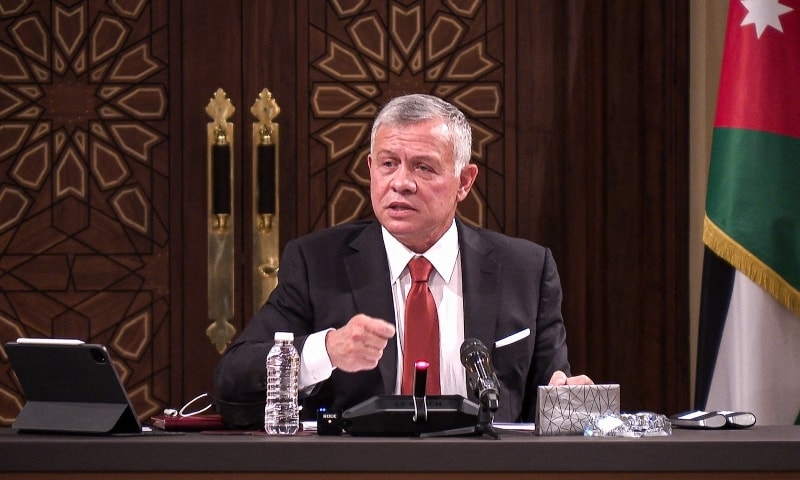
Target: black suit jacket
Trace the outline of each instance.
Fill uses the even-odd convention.
[[[465,338],[478,338],[491,350],[492,360],[500,385],[500,406],[495,415],[495,421],[534,421],[537,385],[546,385],[555,370],[569,371],[561,306],[561,286],[555,263],[549,250],[529,241],[470,227],[457,220],[463,283]],[[224,354],[215,373],[216,396],[226,401],[263,402],[265,387],[265,357],[272,344],[274,331],[290,331],[295,333],[295,343],[301,351],[307,335],[324,329],[343,327],[357,312],[395,322],[395,315],[389,276],[389,268],[379,223],[373,221],[360,221],[331,228],[288,242],[281,259],[278,285],[264,305]],[[376,369],[349,374],[335,369],[330,379],[319,384],[312,394],[303,399],[303,418],[314,418],[318,407],[344,410],[377,394],[393,394],[397,372],[397,343],[390,340]],[[494,342],[530,328],[530,336],[497,349]]]

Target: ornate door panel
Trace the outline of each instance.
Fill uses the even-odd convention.
[[[372,120],[380,107],[395,95],[409,92],[428,93],[442,97],[462,109],[470,119],[474,130],[473,160],[482,170],[477,186],[459,207],[459,216],[470,224],[506,231],[508,213],[505,209],[508,192],[513,192],[515,159],[512,146],[515,142],[513,131],[505,131],[503,126],[514,111],[509,79],[509,60],[515,56],[515,44],[506,40],[513,37],[514,23],[507,21],[502,2],[490,1],[399,2],[395,1],[354,2],[333,0],[301,11],[297,27],[305,30],[305,43],[298,51],[299,65],[307,66],[298,72],[299,83],[307,87],[309,108],[298,121],[298,137],[309,140],[299,146],[298,199],[307,199],[298,213],[299,230],[309,231],[371,215],[367,158]]]
[[[152,414],[169,399],[169,372],[171,215],[169,137],[166,1],[91,2],[5,1],[0,2],[0,225],[0,341],[4,343],[23,336],[77,338],[107,345],[140,416]],[[0,378],[0,423],[8,424],[21,406],[22,398],[3,354]]]

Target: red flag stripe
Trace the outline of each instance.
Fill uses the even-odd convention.
[[[748,129],[775,133],[800,138],[800,0],[779,0],[781,4],[794,10],[778,16],[783,32],[771,26],[764,28],[759,38],[756,24],[741,25],[748,15],[748,9],[738,0],[733,0],[730,5],[716,116],[715,126]]]

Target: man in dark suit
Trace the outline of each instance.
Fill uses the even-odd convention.
[[[550,250],[526,240],[468,226],[455,218],[456,205],[467,197],[479,170],[471,163],[471,129],[463,113],[448,103],[429,95],[407,95],[390,101],[377,116],[372,131],[369,164],[372,205],[377,221],[359,221],[327,229],[289,242],[281,258],[278,285],[264,305],[224,354],[215,374],[216,396],[226,401],[263,402],[265,387],[265,359],[276,331],[292,331],[301,357],[300,383],[304,418],[313,418],[318,407],[346,409],[377,394],[401,394],[402,372],[414,367],[402,354],[407,351],[405,305],[411,282],[407,264],[413,257],[424,256],[435,269],[428,282],[438,315],[439,351],[438,378],[433,380],[444,394],[458,394],[477,400],[468,389],[459,351],[464,338],[477,338],[489,348],[500,385],[500,404],[495,421],[533,421],[538,385],[591,384],[588,376],[570,376],[561,308],[561,285]]]

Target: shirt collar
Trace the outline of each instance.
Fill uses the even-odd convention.
[[[429,260],[438,274],[448,283],[455,267],[459,251],[457,227],[454,219],[450,227],[436,243],[421,255]],[[387,231],[385,227],[381,227],[385,248],[387,255],[392,283],[396,282],[405,270],[408,263],[416,254],[401,243]]]

